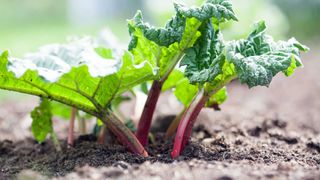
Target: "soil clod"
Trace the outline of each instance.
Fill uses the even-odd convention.
[[[307,142],[307,147],[315,150],[320,153],[320,143],[310,142],[308,144]]]

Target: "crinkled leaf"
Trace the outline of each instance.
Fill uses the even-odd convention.
[[[307,47],[301,44],[293,38],[286,42],[282,41],[275,42],[271,36],[265,35],[265,31],[266,27],[264,22],[262,21],[255,25],[254,29],[247,39],[243,40],[236,41],[232,41],[228,44],[227,49],[227,59],[235,65],[236,72],[238,77],[242,83],[246,83],[249,87],[260,86],[268,86],[271,82],[272,78],[279,72],[283,72],[287,75],[291,75],[296,67],[303,66],[300,57],[300,51],[306,51],[309,49]]]
[[[222,22],[226,20],[237,20],[237,19],[233,10],[231,1],[227,0],[208,0],[200,7],[189,8],[183,5],[175,3],[175,8],[177,12],[187,17],[195,17],[200,20],[202,21],[207,20],[211,18],[218,22]]]
[[[176,42],[180,42],[181,38],[182,40],[182,35],[185,28],[185,24],[186,18],[179,14],[177,14],[170,19],[166,24],[164,28],[158,28],[150,26],[148,23],[143,22],[142,14],[141,11],[138,11],[133,20],[134,22],[134,28],[133,26],[129,26],[131,31],[133,32],[135,28],[136,28],[140,29],[143,34],[147,39],[152,41],[156,43],[157,45],[162,46],[168,46]],[[133,49],[130,46],[129,49]],[[134,45],[134,42],[133,44],[130,45]]]
[[[210,107],[216,110],[220,110],[220,109],[219,105],[225,102],[228,96],[226,87],[225,86],[231,81],[236,78],[236,74],[234,65],[231,63],[225,60],[223,65],[222,68],[222,73],[220,74],[212,81],[204,84],[204,89],[207,94],[210,98],[206,103],[206,107]]]
[[[221,68],[221,74],[220,74],[212,81],[204,84],[205,91],[212,95],[213,95],[231,81],[236,78],[236,73],[234,65],[226,60],[225,59],[223,65]]]
[[[198,91],[198,87],[194,85],[190,84],[189,80],[186,78],[184,76],[183,72],[182,72],[179,70],[175,69],[169,76],[167,80],[165,82],[162,88],[162,91],[167,91],[165,90],[173,89],[174,94],[177,98],[183,105],[187,107],[192,102],[193,98],[197,93]]]
[[[184,54],[184,52],[187,48],[191,48],[201,34],[198,30],[202,23],[207,23],[212,18],[216,19],[220,22],[226,19],[236,19],[232,10],[231,3],[226,0],[213,1],[208,0],[200,8],[189,8],[179,4],[175,4],[176,14],[169,20],[164,28],[155,28],[144,22],[142,18],[141,12],[138,12],[136,16],[128,23],[130,35],[131,35],[132,39],[129,45],[129,49],[134,55],[136,62],[147,60],[153,65],[158,65],[160,74],[158,78],[165,76],[171,71]]]
[[[143,32],[143,29],[137,25],[137,19],[142,18],[141,14],[138,13],[134,19],[129,21],[128,25],[131,32],[132,39],[129,48],[130,52],[134,55],[135,63],[140,63],[144,61],[147,61],[154,66],[159,68],[158,71],[158,79],[164,75],[165,75],[167,71],[174,67],[183,54],[184,49],[190,46],[194,43],[195,39],[201,35],[197,30],[200,24],[200,22],[195,19],[189,19],[185,21],[187,21],[187,25],[184,32],[181,35],[181,40],[174,42],[167,46],[163,46],[159,45],[154,41],[147,38]]]
[[[208,22],[202,24],[202,25],[199,29],[202,35],[196,42],[193,47],[187,49],[186,54],[182,60],[179,66],[186,66],[185,72],[185,76],[189,79],[191,83],[195,84],[196,83],[204,84],[205,82],[209,82],[215,79],[222,71],[221,66],[223,65],[225,57],[223,51],[224,46],[221,33],[220,34],[219,29],[215,30],[210,20],[206,21]]]
[[[40,105],[34,109],[31,113],[31,116],[33,120],[31,130],[32,128],[32,132],[36,140],[40,143],[44,141],[46,139],[47,135],[53,132],[52,121],[52,116],[50,102],[48,99],[43,98],[41,101]]]
[[[149,63],[145,62],[134,66],[132,57],[129,52],[125,52],[125,54],[122,58],[122,64],[118,65],[119,60],[103,59],[100,55],[98,59],[94,59],[99,55],[88,56],[91,58],[77,58],[84,57],[73,53],[79,52],[72,46],[64,45],[58,48],[60,53],[57,53],[56,48],[41,50],[39,54],[28,55],[26,59],[14,59],[8,57],[8,52],[4,52],[0,58],[0,88],[39,96],[52,99],[59,102],[72,106],[94,115],[99,111],[97,108],[107,108],[112,100],[118,95],[132,87],[143,82],[154,78],[154,73],[153,69]],[[91,51],[86,49],[85,51]]]

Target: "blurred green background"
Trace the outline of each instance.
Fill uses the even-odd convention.
[[[13,56],[21,56],[27,52],[35,51],[39,46],[50,43],[54,43],[65,42],[68,36],[97,35],[105,28],[111,29],[115,35],[119,38],[122,43],[126,44],[129,39],[126,24],[126,19],[132,18],[137,9],[142,9],[145,19],[155,25],[160,26],[171,16],[174,10],[172,4],[173,0],[162,0],[160,1],[148,0],[45,0],[0,0],[0,50],[10,50]],[[320,0],[233,0],[234,8],[240,21],[236,23],[229,23],[224,26],[224,34],[226,39],[245,37],[251,28],[253,23],[261,19],[265,19],[269,28],[269,33],[279,39],[295,36],[300,41],[312,47],[317,45],[319,39],[320,21]],[[199,4],[204,0],[186,0],[181,2],[191,5]]]
[[[128,39],[128,35],[126,27],[126,19],[131,18],[138,9],[142,9],[144,13],[145,18],[157,25],[162,25],[165,21],[173,12],[172,0],[163,0],[159,1],[147,0],[45,0],[0,0],[0,50],[9,49],[16,56],[20,56],[29,51],[33,51],[43,44],[49,43],[64,42],[69,35],[96,35],[104,28],[109,28],[125,43]],[[240,22],[227,25],[225,32],[226,38],[242,37],[247,33],[251,26],[252,22],[261,19],[265,19],[270,28],[270,33],[278,38],[282,38],[293,36],[300,40],[314,45],[319,38],[320,22],[320,0],[243,0],[239,1],[233,0],[234,8],[239,17]],[[190,4],[199,4],[202,0],[185,0],[184,3]]]

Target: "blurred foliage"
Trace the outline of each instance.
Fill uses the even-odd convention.
[[[298,39],[302,39],[313,40],[315,36],[319,38],[320,26],[320,0],[273,0],[273,2],[279,6],[283,11],[286,15],[288,19],[290,27],[290,36],[294,36],[298,38]]]
[[[39,46],[49,42],[60,42],[65,39],[65,29],[67,21],[66,16],[66,0],[60,0],[53,1],[49,0],[42,0],[41,2],[33,0],[26,0],[22,1],[18,0],[2,0],[0,3],[0,11],[2,15],[0,17],[1,24],[0,25],[0,35],[1,39],[0,44],[0,49],[10,49],[14,55],[21,55],[31,50],[35,50]]]
[[[101,13],[107,18],[103,18],[96,23],[85,26],[76,26],[70,22],[70,0],[40,0],[0,0],[0,10],[1,14],[0,19],[0,50],[8,49],[12,51],[13,55],[20,56],[29,51],[34,51],[40,46],[44,44],[51,43],[64,42],[69,35],[97,35],[102,28],[106,26],[111,28],[122,41],[127,41],[128,37],[125,19],[133,16],[137,8],[145,10],[144,16],[147,20],[160,26],[164,24],[166,19],[170,17],[173,11],[172,0],[163,0],[159,1],[145,0],[103,0],[99,1],[108,13]],[[264,18],[270,28],[270,33],[278,39],[285,35],[295,36],[299,39],[313,39],[314,36],[318,36],[318,32],[320,28],[320,0],[314,0],[233,0],[235,10],[240,20],[239,23],[227,24],[224,30],[226,39],[244,37],[248,29],[252,27],[253,21],[257,21]],[[201,4],[204,0],[178,0],[189,5]]]
[[[236,23],[232,22],[226,23],[226,25],[222,26],[226,39],[232,39],[247,38],[248,34],[252,28],[254,23],[262,20],[266,20],[265,21],[268,27],[267,33],[271,35],[276,39],[282,39],[287,33],[289,28],[288,23],[286,17],[280,9],[269,0],[240,0],[242,1],[233,0],[234,9],[237,16],[240,21]]]
[[[89,26],[75,26],[70,23],[68,13],[68,0],[40,0],[42,1],[34,0],[0,0],[0,10],[1,14],[0,19],[0,50],[10,50],[14,56],[21,56],[28,52],[37,50],[37,48],[45,44],[65,42],[68,36],[78,35],[76,36],[89,35],[97,35],[100,31],[103,28],[107,25],[113,29],[116,33],[127,34],[125,19],[121,24],[116,20],[108,22],[98,22]]]
[[[39,1],[31,0],[1,0],[0,4],[0,11],[2,15],[0,18],[1,23],[0,26],[2,30],[4,26],[5,27],[10,27],[14,26],[19,25],[29,26],[35,23],[44,23],[46,24],[56,22],[66,22],[66,2],[68,1],[62,0],[54,0],[56,1],[48,0],[43,0]],[[32,21],[32,23],[29,22]]]

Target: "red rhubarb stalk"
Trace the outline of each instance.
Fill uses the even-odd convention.
[[[162,83],[159,81],[154,81],[148,95],[148,97],[145,104],[144,109],[140,118],[140,119],[136,133],[136,136],[140,142],[143,146],[146,146],[148,142],[148,136],[152,120],[153,115],[156,107],[156,105],[160,95],[162,87]]]
[[[186,110],[186,107],[184,110],[179,113],[179,115],[177,115],[170,125],[166,132],[165,136],[165,140],[166,138],[167,140],[171,138],[174,134],[176,131],[176,130],[178,127],[182,117],[184,114]]]
[[[147,152],[141,144],[136,137],[131,131],[131,130],[126,127],[114,114],[110,113],[109,114],[102,118],[103,122],[105,123],[107,127],[119,140],[122,144],[126,146],[129,150],[135,154],[136,154],[140,155],[144,157],[148,157],[148,153]]]
[[[172,149],[171,156],[173,158],[177,158],[183,150],[189,139],[190,138],[193,126],[201,110],[205,105],[208,99],[208,96],[204,95],[202,91],[197,97],[195,97],[193,101],[182,116],[175,138],[173,150]]]
[[[67,142],[68,148],[70,148],[74,146],[74,127],[75,121],[77,110],[77,109],[73,107],[71,112],[70,123],[69,121],[68,135]]]

